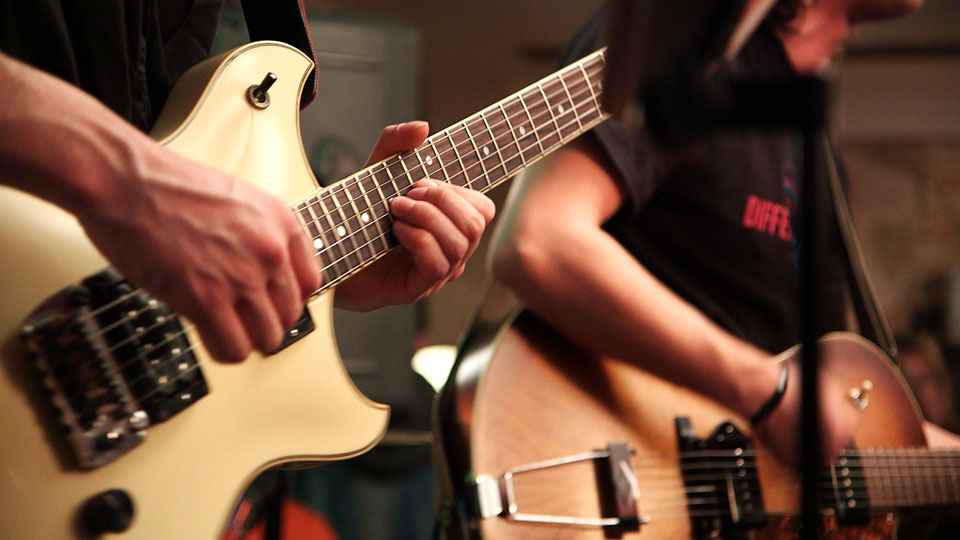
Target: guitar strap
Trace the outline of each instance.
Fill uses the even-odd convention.
[[[861,333],[876,344],[892,359],[896,359],[897,349],[890,326],[880,307],[873,285],[867,273],[861,250],[854,229],[853,222],[840,181],[838,162],[828,137],[824,135],[822,139],[825,156],[825,160],[835,214],[845,253],[845,258],[851,290],[852,301]]]
[[[316,96],[319,71],[316,54],[311,37],[308,20],[301,0],[242,0],[243,12],[251,41],[272,40],[288,43],[301,51],[313,61],[313,70],[308,78],[301,95],[300,106],[301,110],[311,103]]]

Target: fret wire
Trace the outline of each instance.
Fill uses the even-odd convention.
[[[367,205],[373,213],[373,223],[376,227],[383,244],[383,250],[385,251],[390,249],[389,245],[382,237],[384,233],[379,223],[381,215],[377,215],[374,204],[372,204],[368,196],[368,193],[365,187],[362,183],[362,179],[357,179],[361,186],[361,191],[367,202]],[[376,185],[376,181],[371,175],[366,176]],[[375,189],[379,190],[379,185]]]
[[[346,253],[344,248],[336,237],[336,226],[333,221],[331,213],[327,208],[327,206],[323,199],[323,196],[329,193],[325,192],[317,197],[318,204],[323,211],[321,213],[329,224],[332,238],[332,242],[327,242],[328,244],[327,249],[331,250],[335,248],[340,252],[340,256],[338,259],[335,252],[333,256],[336,260],[334,268],[341,275],[348,270],[347,263],[343,261]],[[336,265],[337,264],[343,264],[346,268],[342,273]]]
[[[550,102],[545,92],[541,83],[537,83],[537,87],[540,93],[543,98],[545,107],[549,113],[557,134],[557,137],[562,141],[562,134],[559,127],[556,116],[554,115],[553,106]]]
[[[403,153],[399,158],[408,178],[411,183],[411,186],[421,179],[427,178],[426,171],[422,169],[422,164],[418,164],[419,159],[414,149]],[[417,177],[413,176],[418,165],[420,168],[421,176]],[[407,159],[411,159],[414,163],[408,167],[407,163]]]
[[[584,62],[580,60],[577,64],[587,86],[593,99],[595,106],[598,110],[603,110],[596,95],[593,90],[593,86],[590,82],[590,79],[584,66]]]
[[[430,174],[417,148],[416,147],[413,151],[424,173],[424,178],[430,178]]]
[[[537,141],[541,154],[545,151],[534,122],[532,117],[526,104],[521,93],[518,97],[518,99],[531,125],[531,129]]]
[[[501,156],[497,149],[494,133],[487,127],[487,123],[483,114],[491,111],[487,110],[479,114],[468,123],[468,127],[473,135],[474,140],[481,154],[481,160],[486,167],[488,183],[486,188],[488,188],[501,180],[505,175],[507,169]]]
[[[568,88],[563,76],[562,74],[559,78],[562,87],[567,97],[568,102],[569,102],[578,125],[578,131],[582,131],[582,124],[574,101]]]
[[[452,137],[451,133],[448,129],[445,133],[452,147],[458,163],[459,163],[461,170],[463,170],[465,183],[463,187],[471,187],[472,180],[467,172],[467,169],[464,164],[459,151],[458,150],[456,141]]]
[[[486,188],[491,185],[489,174],[485,165],[479,149],[469,129],[466,119],[463,124],[467,137],[471,144],[483,171],[483,175],[486,179]]]
[[[412,189],[412,187],[415,182],[412,178],[402,158],[398,158],[398,159],[406,177],[408,182],[410,182],[410,186]]]
[[[499,146],[496,139],[496,135],[491,128],[489,123],[485,115],[481,113],[480,117],[486,127],[487,130],[490,134],[492,143],[500,160],[501,166],[504,172],[507,173],[508,170],[506,165],[507,161],[504,158],[502,154]],[[504,173],[504,177],[509,175],[505,174]]]
[[[336,253],[333,252],[336,242],[335,237],[330,237],[327,230],[323,229],[321,218],[315,213],[315,207],[324,205],[320,199],[321,194],[314,197],[315,203],[307,206],[307,210],[313,218],[312,220],[319,232],[322,246],[317,252],[327,255],[327,259],[334,261],[338,260]],[[334,267],[335,272],[340,272],[339,268]],[[326,216],[326,212],[320,212],[321,215]],[[323,255],[320,260],[324,260]],[[315,236],[313,240],[318,239]],[[339,246],[335,246],[339,249]]]
[[[494,109],[494,113],[502,117],[502,123],[499,122],[492,127],[504,128],[502,134],[495,133],[494,140],[504,137],[503,144],[498,143],[498,148],[503,155],[508,156],[504,161],[506,171],[510,171],[509,165],[512,160],[517,160],[520,162],[519,166],[523,167],[525,163],[525,158],[506,111],[504,107],[501,105]]]
[[[452,134],[463,135],[464,139],[460,141],[458,137],[451,137],[455,142],[457,152],[460,157],[460,163],[466,172],[465,177],[469,183],[467,187],[481,191],[489,185],[489,176],[486,183],[474,183],[480,180],[482,176],[486,174],[486,170],[481,157],[476,151],[476,147],[472,140],[466,121],[459,123],[448,131]],[[480,165],[479,171],[475,169],[478,162]]]
[[[401,160],[396,156],[385,159],[384,163],[390,176],[396,187],[398,195],[402,195],[406,193],[412,185]],[[405,186],[401,187],[402,182],[406,182]]]
[[[326,244],[325,239],[319,238],[323,233],[319,226],[315,215],[309,204],[305,201],[297,205],[297,209],[296,213],[311,240],[311,247],[314,251],[314,256],[319,256],[324,267],[332,260],[326,250]],[[320,244],[319,249],[317,245],[318,240]]]
[[[544,82],[544,89],[547,91],[546,98],[551,107],[557,111],[556,118],[558,126],[558,134],[561,140],[565,141],[574,136],[580,133],[580,120],[577,112],[575,103],[568,99],[566,88],[562,77],[558,77]]]
[[[369,175],[378,192],[380,197],[380,201],[383,206],[384,215],[389,215],[390,213],[389,200],[383,190],[379,180],[375,175],[372,170]]]
[[[434,153],[434,159],[436,159],[439,168],[439,172],[442,173],[444,182],[445,181],[449,183],[450,179],[447,174],[446,169],[441,159],[441,155],[437,148],[432,136],[431,138],[428,140]]]
[[[358,187],[361,193],[360,197],[354,198],[350,191],[351,185],[356,185],[357,181],[351,184],[350,180],[343,182],[344,190],[357,217],[358,227],[365,239],[364,245],[367,249],[369,256],[364,257],[361,250],[361,258],[365,258],[368,260],[376,256],[376,254],[370,245],[370,238],[366,226],[370,219],[369,209],[361,210],[357,205],[356,201],[365,196],[362,192],[363,190],[362,186]],[[364,216],[368,217],[364,221]]]
[[[349,219],[337,195],[337,188],[340,188],[340,192],[343,193],[342,183],[331,186],[330,190],[332,201],[343,221],[342,225],[336,229],[336,233],[341,241],[348,241],[355,247],[351,253],[357,262],[352,261],[348,255],[347,259],[347,264],[351,266],[357,266],[361,257],[356,253],[358,246],[356,239],[353,236]],[[340,227],[344,228],[342,233]]]
[[[375,175],[381,173],[386,177],[385,181],[381,183],[379,177],[377,180],[387,197],[384,201],[387,202],[387,210],[389,213],[389,201],[395,197],[401,195],[398,187],[391,176],[389,171],[385,166],[381,165],[381,169],[375,173]]]
[[[522,162],[521,166],[526,166],[526,160],[523,154],[522,148],[520,146],[519,141],[514,130],[512,122],[503,105],[498,103],[506,122],[513,139],[515,145],[517,146],[518,154],[520,157]]]

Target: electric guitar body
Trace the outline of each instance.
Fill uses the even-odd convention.
[[[133,519],[121,538],[213,539],[220,533],[245,487],[260,472],[279,463],[344,459],[372,447],[385,432],[390,409],[360,395],[339,360],[332,327],[332,292],[319,294],[308,305],[316,328],[275,356],[253,355],[240,364],[212,362],[192,330],[186,333],[210,392],[168,421],[150,426],[143,444],[111,462],[87,471],[77,466],[63,435],[64,430],[27,356],[20,334],[25,318],[52,295],[108,267],[73,217],[53,206],[12,189],[2,188],[0,192],[0,244],[5,245],[4,285],[0,291],[0,411],[0,434],[0,537],[5,539],[76,538],[85,535],[81,508],[93,496],[114,489],[127,493],[133,506]],[[229,172],[287,200],[296,200],[318,189],[300,144],[297,103],[312,62],[300,52],[276,43],[260,42],[243,47],[195,68],[177,86],[154,133],[162,144],[198,161]],[[277,74],[269,108],[252,108],[245,95],[249,86],[260,82],[268,71]]]
[[[320,190],[307,163],[299,134],[298,97],[313,63],[296,49],[277,42],[255,42],[209,60],[188,71],[174,89],[151,135],[176,152],[237,176],[290,202],[324,272],[324,283],[278,351],[266,356],[254,354],[237,365],[213,362],[189,324],[108,266],[74,218],[49,204],[12,189],[0,188],[0,241],[5,248],[0,299],[0,538],[13,540],[51,538],[214,539],[222,532],[240,495],[258,472],[283,463],[318,463],[355,456],[374,446],[386,431],[389,409],[360,395],[340,362],[331,322],[334,286],[396,247],[388,203],[425,177],[484,192],[607,118],[599,105],[605,52],[594,53],[430,137],[418,147],[384,160]],[[251,91],[270,73],[277,76],[266,97]]]
[[[748,421],[703,396],[672,384],[626,362],[594,356],[572,344],[530,313],[525,312],[494,330],[492,326],[470,335],[461,350],[457,365],[441,397],[437,426],[449,491],[447,509],[457,517],[445,525],[446,537],[492,540],[554,539],[597,540],[610,537],[651,540],[705,540],[709,538],[797,539],[800,522],[800,476],[753,438]],[[898,372],[878,349],[856,334],[833,333],[821,340],[823,377],[832,379],[845,392],[861,391],[862,419],[849,454],[834,463],[824,481],[824,539],[889,539],[894,537],[899,509],[956,505],[960,499],[960,453],[927,451],[918,405]],[[797,346],[774,359],[780,361],[798,353]],[[616,461],[617,442],[624,450]],[[889,455],[878,449],[895,448]]]

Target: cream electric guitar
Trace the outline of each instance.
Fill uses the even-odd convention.
[[[152,135],[177,152],[245,179],[291,202],[322,263],[326,281],[278,352],[229,365],[212,361],[190,325],[108,267],[71,215],[15,190],[0,188],[0,241],[5,249],[3,274],[7,282],[0,292],[0,538],[6,540],[98,537],[145,539],[213,539],[222,531],[236,501],[256,474],[279,463],[328,461],[356,456],[375,445],[386,429],[389,410],[359,394],[340,362],[331,326],[333,286],[395,247],[387,203],[424,176],[486,191],[552,150],[604,120],[599,98],[604,58],[601,50],[431,137],[419,147],[366,168],[328,188],[319,190],[308,166],[299,136],[297,100],[312,62],[300,52],[281,43],[257,41],[195,66],[175,87]],[[266,92],[260,84],[270,72],[277,80]]]
[[[713,539],[794,540],[799,536],[800,476],[757,441],[742,418],[703,396],[670,383],[628,363],[608,358],[598,358],[570,343],[534,315],[524,313],[501,327],[481,329],[465,342],[457,367],[442,395],[438,426],[452,497],[459,503],[447,505],[458,518],[446,524],[447,539],[520,540],[534,539],[597,540],[614,537],[635,540],[709,540]],[[820,483],[824,540],[892,540],[901,512],[960,507],[960,450],[926,448],[919,407],[900,374],[878,348],[856,334],[830,333],[820,341],[823,377],[832,379],[862,415],[852,446],[825,470]],[[779,362],[799,353],[796,346],[775,358]]]

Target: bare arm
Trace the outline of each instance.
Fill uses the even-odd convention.
[[[200,165],[161,146],[87,94],[62,81],[0,53],[0,91],[5,101],[0,113],[0,182],[54,203],[75,215],[96,247],[130,280],[150,291],[194,323],[212,355],[229,362],[245,358],[251,350],[270,351],[280,343],[284,328],[296,321],[306,297],[318,288],[322,279],[302,229],[288,204],[226,173]],[[343,306],[355,309],[371,309],[419,299],[459,275],[493,214],[493,203],[481,195],[427,184],[392,202],[400,250],[344,283]],[[371,158],[384,157],[418,144],[426,134],[426,125],[413,123],[385,130]]]
[[[279,344],[284,327],[295,321],[306,296],[320,284],[319,273],[295,218],[286,204],[227,174],[202,166],[159,145],[90,96],[61,80],[0,54],[0,84],[6,103],[0,111],[2,182],[52,202],[75,215],[94,244],[122,274],[159,297],[195,324],[212,355],[223,360],[242,360],[252,348],[268,351]]]

